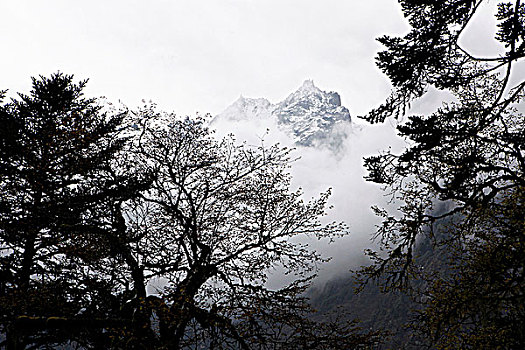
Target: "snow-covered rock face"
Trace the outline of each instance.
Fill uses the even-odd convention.
[[[253,99],[241,97],[223,112],[214,118],[214,123],[223,120],[233,121],[275,119],[280,129],[292,137],[297,145],[309,147],[316,146],[326,146],[335,151],[341,147],[344,140],[352,128],[350,113],[346,107],[342,106],[339,94],[335,92],[325,92],[316,87],[312,80],[306,80],[300,88],[281,102],[274,104],[263,98]]]
[[[263,98],[253,99],[249,98],[245,98],[242,96],[224,111],[216,118],[230,120],[241,120],[264,119],[269,118],[271,115],[272,107],[271,103],[267,100]]]

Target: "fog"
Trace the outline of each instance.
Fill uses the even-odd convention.
[[[291,190],[302,189],[304,193],[304,199],[308,200],[331,188],[332,194],[329,201],[330,209],[327,216],[323,218],[323,222],[337,221],[345,222],[349,228],[349,235],[330,244],[325,240],[308,239],[307,244],[333,259],[322,267],[317,281],[324,281],[345,273],[366,263],[363,250],[374,245],[372,239],[376,226],[380,221],[371,211],[372,205],[387,206],[389,199],[377,184],[367,183],[364,179],[366,172],[363,166],[363,157],[376,154],[389,148],[395,151],[400,151],[405,143],[396,134],[394,120],[380,125],[370,125],[363,123],[350,123],[342,148],[336,151],[321,147],[296,147],[289,136],[280,131],[274,120],[267,120],[231,121],[223,120],[212,122],[211,127],[216,130],[218,138],[232,133],[239,142],[246,142],[247,146],[271,145],[278,143],[282,146],[293,147],[292,157],[297,159],[291,167],[292,182]]]

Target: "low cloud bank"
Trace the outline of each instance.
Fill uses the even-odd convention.
[[[396,134],[394,125],[387,123],[380,125],[360,125],[352,124],[341,148],[335,152],[326,148],[302,147],[294,146],[291,137],[280,130],[275,121],[268,119],[257,120],[223,120],[212,123],[211,128],[216,130],[218,138],[233,133],[237,140],[255,146],[263,144],[269,146],[277,143],[289,147],[295,147],[292,155],[299,158],[292,166],[292,189],[303,188],[305,201],[331,188],[332,194],[329,203],[333,207],[325,218],[326,222],[335,221],[344,221],[349,227],[350,235],[342,238],[331,244],[323,241],[309,240],[308,245],[333,259],[324,265],[319,273],[318,282],[322,282],[346,273],[350,270],[366,263],[363,250],[374,245],[371,239],[375,231],[375,227],[380,221],[370,210],[372,205],[388,206],[388,199],[378,185],[366,182],[363,178],[367,173],[363,166],[363,157],[376,154],[391,147],[392,151],[399,151],[403,148],[404,142]],[[279,280],[280,276],[273,279]]]

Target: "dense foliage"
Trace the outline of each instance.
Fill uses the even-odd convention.
[[[399,134],[408,140],[408,146],[401,155],[388,152],[365,159],[369,180],[383,185],[401,204],[398,212],[392,213],[380,208],[374,209],[384,220],[377,233],[383,244],[383,252],[369,252],[375,263],[362,272],[369,277],[384,276],[387,287],[407,289],[419,285],[416,295],[424,306],[416,325],[428,342],[439,348],[516,348],[525,342],[524,271],[523,249],[525,241],[523,198],[525,189],[525,118],[521,111],[525,81],[516,81],[514,72],[525,54],[525,11],[520,1],[499,2],[496,17],[498,24],[497,39],[505,50],[492,57],[477,57],[462,47],[461,36],[486,0],[426,1],[400,0],[403,11],[412,29],[403,37],[383,37],[378,40],[387,48],[377,56],[378,65],[392,81],[393,91],[385,103],[364,117],[371,122],[381,122],[390,116],[400,117],[406,114],[411,102],[424,95],[432,88],[448,91],[452,99],[430,115],[410,115],[398,127]],[[419,242],[431,239],[437,247],[444,247],[451,258],[450,264],[443,265],[446,271],[426,271],[419,266],[415,250]],[[437,204],[448,209],[436,211]]]
[[[106,317],[97,302],[112,287],[91,272],[83,262],[101,259],[112,254],[107,245],[97,243],[116,239],[114,210],[117,203],[130,199],[149,185],[150,179],[136,174],[118,174],[111,168],[111,161],[124,146],[125,139],[118,138],[118,129],[124,115],[103,115],[93,99],[85,99],[81,92],[86,82],[74,84],[70,76],[56,74],[50,78],[34,79],[32,92],[1,106],[1,119],[0,186],[2,195],[0,201],[0,269],[2,277],[0,281],[1,324],[3,333],[7,326],[15,327],[13,322],[16,316],[41,316],[72,317],[83,312],[88,318]],[[44,336],[38,328],[35,333]],[[62,339],[58,333],[55,339]]]
[[[295,239],[304,235],[329,240],[347,233],[345,226],[337,223],[322,225],[319,220],[324,214],[328,193],[304,203],[300,191],[290,192],[289,151],[278,147],[251,147],[236,144],[232,138],[215,139],[201,119],[179,118],[172,114],[159,112],[149,105],[133,112],[124,110],[117,112],[93,99],[84,98],[82,92],[86,82],[75,84],[72,77],[58,73],[48,78],[33,79],[33,91],[1,106],[0,165],[0,346],[12,349],[66,346],[75,348],[266,349],[310,348],[315,349],[354,348],[372,343],[372,334],[361,332],[353,322],[334,320],[316,322],[303,294],[324,258]],[[287,274],[289,282],[277,289],[267,288],[268,272],[273,270]]]

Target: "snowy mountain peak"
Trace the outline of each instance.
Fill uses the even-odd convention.
[[[341,105],[341,100],[339,94],[336,92],[328,92],[320,90],[319,88],[315,86],[312,80],[306,80],[300,88],[291,94],[283,101],[278,104],[281,105],[302,105],[304,108],[309,109],[314,106],[328,105],[336,107]]]
[[[267,99],[261,98],[254,99],[252,98],[246,98],[241,95],[236,101],[223,112],[220,114],[222,118],[233,120],[242,120],[259,119],[268,118],[271,114],[272,105]]]
[[[314,81],[309,79],[304,81],[302,86],[299,89],[299,90],[307,92],[321,92],[321,90],[315,86]]]
[[[272,104],[264,98],[253,99],[242,96],[223,112],[214,118],[214,122],[221,120],[237,121],[244,120],[262,120],[270,118],[276,120],[279,128],[291,136],[297,145],[306,146],[326,146],[333,150],[340,148],[343,141],[352,128],[351,118],[348,109],[342,105],[339,93],[322,91],[314,85],[313,80],[306,80],[299,89],[292,93],[284,100],[276,104]]]

